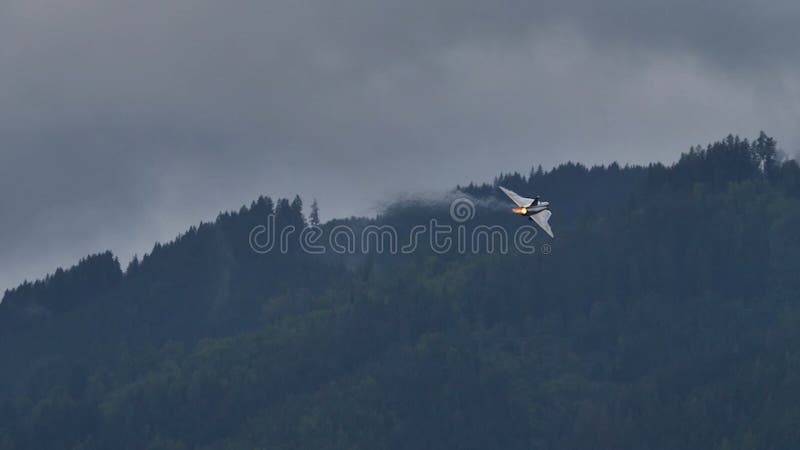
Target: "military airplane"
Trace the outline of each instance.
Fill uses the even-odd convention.
[[[548,221],[552,214],[549,208],[549,202],[545,201],[540,201],[540,197],[529,198],[523,197],[512,191],[501,186],[498,187],[519,207],[511,209],[513,212],[527,217],[535,223],[552,238],[554,237],[553,233]]]

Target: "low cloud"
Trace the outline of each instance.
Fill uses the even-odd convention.
[[[194,1],[7,0],[0,9],[0,209],[0,287],[16,284],[21,278],[38,276],[88,253],[110,248],[125,259],[197,222],[262,195],[318,197],[324,217],[373,213],[376,205],[401,192],[443,190],[472,181],[489,181],[500,172],[577,160],[585,163],[671,161],[686,148],[736,132],[750,137],[762,129],[778,138],[789,155],[800,147],[796,126],[800,117],[800,49],[795,38],[800,6],[797,2],[671,2],[619,0],[601,3],[577,0],[555,4],[513,0],[499,2],[414,0],[403,3],[234,0],[230,2]]]

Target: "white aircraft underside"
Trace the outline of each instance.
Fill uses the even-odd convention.
[[[523,197],[512,191],[500,186],[499,188],[519,207],[512,210],[516,213],[526,216],[535,223],[552,238],[554,236],[551,228],[549,224],[549,219],[552,214],[549,208],[549,202],[540,202],[538,197],[534,198],[529,198]]]

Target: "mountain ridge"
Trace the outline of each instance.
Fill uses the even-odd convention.
[[[778,157],[776,143],[763,135],[751,142],[731,136],[704,148],[693,148],[673,166],[587,168],[576,163],[530,175],[501,175],[490,184],[463,186],[464,195],[503,200],[495,185],[544,194],[553,202],[559,233],[550,253],[438,253],[423,247],[411,254],[307,254],[293,244],[284,252],[254,253],[247,236],[272,213],[280,226],[306,226],[302,200],[259,198],[249,206],[195,227],[121,269],[109,252],[27,287],[0,305],[0,352],[5,367],[0,376],[0,449],[11,448],[216,448],[654,448],[787,448],[800,437],[790,424],[800,418],[790,404],[800,382],[794,374],[800,347],[800,287],[796,263],[800,254],[800,165]],[[432,218],[453,222],[446,203],[411,202],[393,207],[373,219],[333,220],[322,227],[392,224],[402,233]],[[505,209],[484,208],[469,225],[493,224],[514,231],[522,222]],[[96,272],[108,282],[87,283],[96,293],[58,304],[58,295]],[[22,317],[9,313],[30,302],[50,311]]]

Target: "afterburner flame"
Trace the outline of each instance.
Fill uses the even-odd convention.
[[[527,215],[527,209],[523,207],[524,208],[513,208],[512,211],[513,212],[517,214]]]

